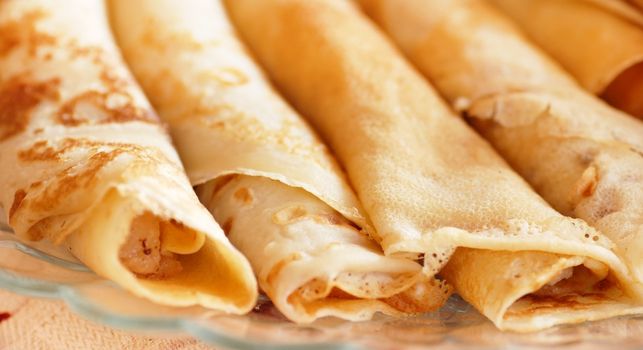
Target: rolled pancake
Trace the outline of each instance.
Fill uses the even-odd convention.
[[[251,177],[243,175],[231,175],[201,186],[201,197],[213,213],[218,221],[223,223],[230,240],[250,258],[262,288],[280,310],[292,320],[299,322],[309,322],[324,316],[334,316],[352,320],[367,320],[376,312],[397,315],[434,310],[451,291],[445,285],[422,277],[421,265],[406,259],[384,257],[379,246],[366,235],[360,233],[350,221],[308,192],[265,177]]]
[[[643,123],[609,107],[577,86],[564,72],[527,42],[510,22],[482,1],[470,0],[451,1],[447,7],[442,1],[424,0],[408,0],[403,7],[386,0],[362,0],[363,7],[394,39],[411,60],[438,88],[451,103],[469,117],[473,124],[554,208],[567,215],[585,220],[612,240],[615,252],[627,266],[632,278],[620,282],[626,284],[640,296],[643,267],[643,206],[639,199],[643,193]]]
[[[566,1],[550,0],[534,1],[512,0],[492,0],[498,7],[515,20],[528,35],[533,40],[559,62],[587,89],[595,94],[600,95],[612,105],[633,115],[643,119],[643,14],[624,2],[607,0],[570,0]]]
[[[32,0],[11,0],[0,2],[0,170],[0,203],[6,213],[8,222],[17,235],[27,240],[44,240],[67,246],[75,256],[93,270],[134,293],[159,303],[178,306],[199,305],[234,313],[245,313],[253,307],[257,294],[250,264],[231,244],[193,191],[167,134],[120,58],[109,31],[104,4],[98,0],[72,0],[61,6],[56,1]]]
[[[324,145],[296,113],[274,91],[238,40],[219,1],[206,0],[175,1],[171,0],[121,1],[113,0],[111,6],[114,28],[126,58],[160,115],[168,124],[188,173],[201,198],[222,225],[229,238],[250,260],[261,288],[291,321],[310,322],[325,316],[335,316],[353,320],[369,319],[377,311],[393,314],[424,311],[437,308],[451,291],[444,284],[424,277],[420,264],[405,259],[385,257],[378,246],[360,228],[369,228],[359,204],[340,169]]]
[[[506,270],[507,260],[484,254],[469,254],[459,247],[475,248],[474,253],[485,250],[506,251],[522,268],[521,290],[514,289],[515,279],[499,279],[489,273],[461,283],[470,283],[473,292],[500,290],[499,307],[483,311],[503,329],[529,330],[578,319],[578,314],[563,316],[545,322],[522,324],[504,321],[505,311],[515,300],[538,290],[549,282],[587,280],[587,276],[567,269],[572,266],[586,266],[614,292],[614,302],[629,308],[627,284],[627,270],[611,250],[612,243],[581,221],[564,217],[550,207],[472,130],[446,107],[433,90],[400,56],[381,34],[347,1],[309,0],[229,0],[226,4],[234,23],[276,84],[322,135],[347,171],[349,177],[375,228],[374,235],[388,256],[423,257],[426,275],[432,276],[441,271],[451,256],[467,255],[465,260],[475,268],[501,273]],[[536,255],[525,250],[547,251],[536,256],[561,262],[547,271],[540,271],[532,259]],[[533,314],[550,315],[556,307],[548,303],[532,302]],[[570,293],[579,301],[589,288]],[[600,298],[609,299],[613,294],[604,293]]]

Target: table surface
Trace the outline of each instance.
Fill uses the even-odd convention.
[[[170,337],[159,335],[137,334],[114,329],[86,320],[76,315],[61,301],[28,297],[8,292],[0,289],[0,350],[48,350],[125,349],[148,350],[214,350],[214,349],[190,337]]]

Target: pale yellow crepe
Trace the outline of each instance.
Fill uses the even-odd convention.
[[[7,221],[20,237],[30,240],[44,240],[67,246],[75,256],[97,273],[114,281],[133,293],[163,304],[180,306],[199,305],[234,313],[245,313],[253,307],[257,296],[256,285],[249,263],[230,243],[193,191],[166,132],[122,62],[109,32],[104,5],[100,0],[69,0],[62,7],[60,2],[43,0],[10,0],[0,2],[0,170],[0,204],[7,215]]]
[[[622,288],[633,290],[640,299],[643,263],[643,205],[640,199],[643,193],[643,123],[609,107],[596,98],[584,92],[564,72],[527,42],[508,21],[482,0],[459,0],[446,3],[439,0],[407,0],[402,7],[392,0],[362,0],[363,7],[399,45],[404,52],[457,109],[461,110],[543,197],[564,214],[584,219],[615,242],[615,252],[629,268],[632,277],[620,281]],[[595,311],[591,319],[642,310],[610,307],[611,312]],[[471,300],[477,296],[464,296]]]
[[[123,51],[134,72],[161,116],[168,124],[188,173],[200,196],[222,226],[229,238],[250,260],[261,287],[287,317],[295,322],[310,322],[325,316],[336,316],[352,320],[365,320],[379,311],[391,314],[426,311],[438,307],[448,295],[449,289],[435,281],[426,280],[418,263],[402,258],[385,257],[377,244],[360,230],[369,226],[359,204],[341,171],[324,145],[304,122],[274,91],[237,38],[220,3],[212,0],[137,0],[111,0],[113,25]]]
[[[550,207],[472,130],[446,107],[429,85],[407,64],[390,44],[350,2],[339,0],[228,0],[226,4],[235,25],[277,85],[327,141],[344,167],[375,228],[374,234],[388,256],[423,257],[427,277],[445,273],[458,288],[476,295],[478,299],[468,298],[501,328],[525,331],[543,328],[555,324],[595,318],[582,312],[555,314],[562,308],[548,301],[537,301],[533,293],[551,295],[551,289],[571,285],[565,296],[555,293],[550,297],[560,303],[570,299],[587,309],[597,302],[601,305],[614,304],[630,312],[629,284],[621,286],[619,281],[629,282],[626,268],[610,249],[614,244],[581,221],[564,217]],[[513,321],[516,306],[524,310],[523,296],[532,316]],[[597,293],[597,298],[583,299],[587,293]],[[447,266],[451,256],[456,262]]]
[[[602,95],[609,103],[635,116],[643,118],[643,14],[628,6],[625,2],[610,0],[541,0],[535,1],[513,0],[490,0],[514,19],[531,38],[558,61],[588,90],[598,95]]]

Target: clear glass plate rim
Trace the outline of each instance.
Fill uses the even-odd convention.
[[[300,349],[308,350],[327,349],[347,350],[362,349],[360,345],[343,342],[276,344],[265,344],[224,334],[213,328],[205,326],[191,318],[173,317],[153,317],[125,316],[109,312],[87,301],[76,292],[73,285],[35,279],[18,275],[0,267],[0,288],[22,295],[62,300],[76,313],[95,322],[128,331],[147,331],[154,332],[169,331],[184,332],[192,335],[212,345],[244,350],[249,349],[291,350]],[[12,248],[38,259],[58,266],[76,271],[94,273],[85,266],[56,257],[40,251],[21,242],[10,235],[5,234],[0,237],[0,247]],[[0,231],[11,233],[11,229],[0,221]],[[114,284],[106,280],[100,283]]]
[[[222,330],[204,325],[202,321],[197,318],[183,317],[150,317],[123,315],[108,311],[87,300],[75,290],[75,285],[42,280],[19,275],[9,270],[0,268],[0,288],[24,295],[62,300],[76,313],[92,321],[128,331],[156,332],[169,331],[189,334],[212,345],[241,350],[250,349],[288,350],[301,349],[305,350],[332,349],[350,350],[368,348],[359,338],[315,343],[306,343],[270,344],[227,334]],[[0,236],[0,247],[11,248],[38,259],[57,266],[86,273],[94,274],[83,265],[52,256],[21,242],[12,234],[7,234],[7,227],[0,222]],[[447,333],[442,335],[440,345],[469,346],[472,344],[466,344],[452,335]],[[599,340],[595,340],[592,345],[599,345],[614,346],[614,343]],[[522,348],[520,344],[506,344],[502,347],[506,349]],[[556,344],[560,346],[568,346],[583,342],[579,340],[568,344]],[[95,283],[102,283],[115,285],[112,281],[103,280]],[[481,344],[478,349],[496,348]]]

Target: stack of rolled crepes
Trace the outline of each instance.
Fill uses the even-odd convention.
[[[28,240],[46,240],[68,247],[73,254],[97,273],[114,281],[133,293],[163,304],[180,306],[199,305],[234,313],[245,313],[254,306],[257,294],[256,283],[249,263],[228,241],[219,227],[194,193],[164,128],[122,62],[110,34],[103,2],[99,0],[71,0],[64,2],[41,0],[2,0],[0,4],[0,204],[7,215],[7,220],[18,236]]]
[[[438,0],[407,0],[402,7],[394,0],[360,0],[363,7],[399,45],[408,56],[456,108],[468,116],[472,123],[554,208],[567,215],[583,219],[608,237],[614,244],[614,250],[628,268],[631,279],[619,282],[623,288],[625,282],[640,295],[643,272],[643,195],[643,123],[606,105],[598,99],[586,93],[565,73],[528,43],[512,24],[482,0],[461,0],[445,2]],[[456,281],[456,289],[475,304],[475,296],[468,293],[466,286]],[[602,311],[597,310],[594,315],[601,318]]]
[[[641,312],[640,211],[635,199],[641,190],[641,125],[578,91],[574,82],[537,53],[481,2],[425,0],[362,1],[365,7],[420,62],[438,62],[436,82],[449,100],[472,116],[476,125],[555,208],[577,219],[565,216],[549,206],[488,144],[442,102],[436,93],[350,0],[230,0],[223,2],[212,0],[109,0],[111,24],[128,64],[171,134],[187,173],[187,178],[163,126],[122,63],[109,32],[103,5],[99,0],[71,0],[62,7],[53,0],[0,0],[0,201],[14,230],[25,239],[47,239],[65,245],[91,268],[137,294],[168,305],[199,305],[231,312],[247,312],[255,302],[257,283],[289,320],[304,323],[326,316],[365,321],[377,312],[400,315],[434,310],[443,304],[454,288],[503,330],[531,331],[555,325]],[[242,44],[227,16],[272,78],[298,113],[275,91]],[[188,177],[205,207],[199,204]],[[494,52],[493,43],[508,51]]]
[[[420,263],[411,260],[384,256],[380,248],[366,233],[368,221],[345,177],[325,146],[301,118],[274,91],[237,38],[220,2],[212,0],[136,0],[111,0],[111,6],[114,29],[126,59],[163,120],[167,122],[190,177],[200,197],[226,232],[228,237],[250,260],[260,286],[284,315],[297,322],[310,322],[322,316],[336,316],[352,320],[368,319],[377,311],[394,314],[432,310],[440,306],[451,291],[444,285],[424,277]]]
[[[461,294],[502,329],[533,330],[561,323],[581,321],[640,311],[636,286],[630,270],[612,250],[614,243],[580,220],[563,216],[549,206],[472,130],[446,107],[429,85],[406,63],[389,43],[350,2],[339,0],[230,0],[225,2],[233,22],[276,84],[320,133],[345,169],[373,225],[372,235],[381,245],[386,255],[414,259],[423,258],[425,275],[432,277],[438,274],[455,285]],[[484,86],[488,82],[468,80],[471,86]],[[419,28],[407,27],[405,33],[412,36]],[[391,7],[412,3],[391,1]],[[520,144],[512,146],[517,150],[525,150]],[[440,2],[446,9],[449,2]],[[409,18],[402,23],[414,23]]]
[[[626,1],[602,0],[543,0],[535,1],[513,0],[493,0],[492,2],[516,20],[531,38],[564,66],[586,89],[605,98],[609,103],[639,118],[643,118],[643,14],[633,5],[629,7]],[[641,0],[630,1],[643,5]]]

